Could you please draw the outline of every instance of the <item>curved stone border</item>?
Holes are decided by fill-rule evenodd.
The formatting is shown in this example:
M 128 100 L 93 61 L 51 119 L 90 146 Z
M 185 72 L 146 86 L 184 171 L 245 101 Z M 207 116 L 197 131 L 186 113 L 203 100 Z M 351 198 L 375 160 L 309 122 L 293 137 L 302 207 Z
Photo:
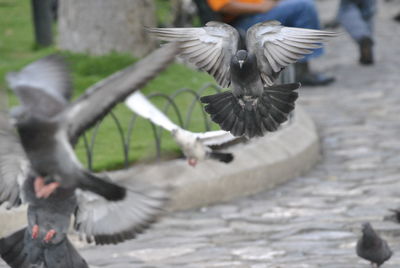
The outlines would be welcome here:
M 279 131 L 260 138 L 254 139 L 247 143 L 236 144 L 225 150 L 234 153 L 235 159 L 230 164 L 226 164 L 210 160 L 200 163 L 194 168 L 188 165 L 186 161 L 182 159 L 173 160 L 150 165 L 139 165 L 128 170 L 115 172 L 109 175 L 118 180 L 128 180 L 134 178 L 139 178 L 157 184 L 167 184 L 175 186 L 169 210 L 174 211 L 199 207 L 231 200 L 237 197 L 253 194 L 270 189 L 309 170 L 318 160 L 320 156 L 319 139 L 313 122 L 301 107 L 296 107 L 296 112 L 291 123 Z
M 237 197 L 253 194 L 270 189 L 306 171 L 316 163 L 320 156 L 319 142 L 316 130 L 313 122 L 301 107 L 296 107 L 296 112 L 291 123 L 279 131 L 260 138 L 254 139 L 247 143 L 237 144 L 226 149 L 234 154 L 235 158 L 231 164 L 225 164 L 210 160 L 199 163 L 195 168 L 189 166 L 185 160 L 179 159 L 145 165 L 139 165 L 129 169 L 108 173 L 116 180 L 128 181 L 136 178 L 156 184 L 166 185 L 172 185 L 174 190 L 170 204 L 169 211 L 175 211 L 204 206 L 231 200 Z M 26 208 L 21 208 L 15 210 L 7 211 L 0 207 L 0 237 L 26 224 Z

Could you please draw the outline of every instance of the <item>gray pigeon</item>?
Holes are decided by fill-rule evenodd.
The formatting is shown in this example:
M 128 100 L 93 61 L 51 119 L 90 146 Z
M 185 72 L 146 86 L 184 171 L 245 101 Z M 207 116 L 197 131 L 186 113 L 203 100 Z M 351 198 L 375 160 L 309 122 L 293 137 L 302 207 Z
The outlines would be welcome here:
M 50 55 L 27 66 L 18 73 L 11 73 L 7 75 L 8 83 L 20 100 L 21 106 L 11 111 L 21 143 L 32 169 L 36 172 L 38 177 L 54 180 L 46 185 L 44 183 L 34 189 L 39 197 L 46 197 L 59 186 L 63 188 L 79 188 L 92 191 L 110 200 L 118 200 L 124 198 L 125 192 L 123 188 L 102 179 L 84 169 L 75 155 L 67 135 L 67 107 L 72 88 L 67 68 L 60 56 Z
M 206 104 L 205 109 L 211 116 L 212 120 L 220 125 L 223 130 L 229 131 L 236 136 L 244 135 L 248 137 L 262 136 L 268 131 L 275 131 L 281 123 L 287 120 L 288 115 L 294 108 L 294 103 L 299 94 L 294 91 L 300 87 L 299 83 L 273 86 L 274 82 L 284 68 L 300 59 L 305 55 L 311 53 L 313 49 L 320 47 L 320 43 L 337 34 L 331 32 L 282 26 L 278 21 L 268 21 L 253 25 L 247 32 L 244 42 L 240 39 L 238 31 L 229 25 L 224 23 L 211 21 L 207 23 L 205 27 L 197 28 L 152 28 L 148 30 L 162 40 L 173 42 L 177 42 L 181 50 L 180 55 L 194 64 L 201 70 L 206 71 L 215 78 L 219 85 L 225 88 L 230 86 L 231 90 L 209 96 L 201 97 L 201 101 Z
M 28 161 L 21 156 L 21 163 L 28 162 L 39 178 L 45 182 L 38 185 L 36 194 L 40 197 L 47 197 L 59 187 L 66 188 L 79 188 L 97 193 L 109 200 L 119 200 L 125 197 L 125 189 L 117 185 L 95 175 L 82 167 L 74 153 L 72 146 L 83 131 L 105 116 L 115 105 L 152 78 L 160 70 L 166 67 L 173 58 L 176 50 L 174 46 L 169 46 L 155 52 L 137 64 L 111 77 L 108 81 L 106 86 L 97 85 L 73 103 L 68 103 L 71 92 L 69 73 L 64 63 L 59 56 L 52 55 L 39 60 L 27 66 L 18 73 L 12 73 L 7 76 L 8 83 L 21 101 L 21 106 L 16 108 L 11 111 L 21 143 Z M 20 175 L 19 171 L 9 171 L 3 168 L 0 173 L 5 170 L 9 173 L 4 176 Z
M 374 266 L 379 267 L 392 256 L 392 252 L 388 245 L 386 241 L 381 238 L 374 230 L 369 222 L 362 224 L 362 235 L 358 241 L 356 247 L 356 252 L 358 256 L 371 262 L 371 265 Z

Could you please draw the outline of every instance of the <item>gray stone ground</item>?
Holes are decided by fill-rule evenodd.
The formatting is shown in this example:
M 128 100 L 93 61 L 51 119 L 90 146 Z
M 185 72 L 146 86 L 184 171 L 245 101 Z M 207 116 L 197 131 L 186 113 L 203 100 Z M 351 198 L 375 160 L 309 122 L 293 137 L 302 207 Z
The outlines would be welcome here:
M 169 215 L 165 217 L 150 230 L 136 239 L 116 246 L 95 247 L 78 244 L 81 253 L 93 267 L 120 268 L 180 267 L 287 268 L 309 268 L 313 267 L 336 268 L 347 268 L 370 267 L 368 263 L 356 257 L 354 248 L 361 222 L 370 221 L 389 242 L 395 254 L 383 267 L 400 268 L 400 225 L 382 219 L 388 208 L 400 207 L 400 142 L 399 138 L 400 128 L 400 24 L 396 24 L 389 19 L 400 10 L 400 4 L 395 2 L 381 3 L 376 28 L 376 65 L 369 67 L 358 66 L 358 49 L 345 34 L 329 43 L 327 55 L 316 63 L 314 67 L 330 72 L 337 77 L 337 82 L 327 87 L 301 89 L 299 102 L 306 108 L 316 122 L 322 140 L 323 156 L 320 163 L 309 173 L 275 189 L 252 197 L 244 198 L 228 203 Z M 333 17 L 336 1 L 318 1 L 323 18 Z

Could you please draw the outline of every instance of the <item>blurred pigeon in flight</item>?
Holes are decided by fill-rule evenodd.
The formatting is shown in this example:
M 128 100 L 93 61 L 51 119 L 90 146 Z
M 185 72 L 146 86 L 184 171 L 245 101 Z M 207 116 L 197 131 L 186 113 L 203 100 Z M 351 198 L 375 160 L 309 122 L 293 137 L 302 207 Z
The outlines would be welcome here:
M 177 143 L 181 148 L 190 165 L 195 166 L 200 161 L 207 159 L 214 159 L 226 163 L 230 163 L 233 159 L 233 155 L 230 153 L 219 152 L 210 148 L 210 146 L 215 146 L 230 142 L 237 138 L 225 131 L 210 131 L 202 133 L 195 133 L 184 129 L 174 123 L 163 113 L 156 107 L 140 92 L 137 91 L 127 98 L 125 102 L 128 107 L 137 114 L 149 120 L 154 124 L 159 126 L 170 132 Z
M 68 70 L 62 59 L 56 55 L 51 55 L 28 65 L 18 73 L 8 73 L 7 78 L 8 83 L 20 100 L 21 106 L 11 111 L 15 120 L 15 124 L 22 146 L 32 168 L 42 182 L 41 187 L 36 188 L 38 197 L 46 197 L 60 185 L 64 188 L 73 188 L 77 187 L 95 192 L 110 200 L 122 199 L 125 194 L 124 189 L 99 178 L 82 167 L 77 158 L 68 139 L 66 126 L 67 108 L 72 89 Z M 54 181 L 46 185 L 43 183 L 46 177 Z
M 362 225 L 362 235 L 358 241 L 356 247 L 356 252 L 358 256 L 371 262 L 371 265 L 374 266 L 379 267 L 392 256 L 392 252 L 387 243 L 387 242 L 380 237 L 379 236 L 372 227 L 370 223 L 367 222 Z
M 21 163 L 29 162 L 30 166 L 37 175 L 39 181 L 36 194 L 40 197 L 48 197 L 57 187 L 68 188 L 79 188 L 97 193 L 109 200 L 118 200 L 123 199 L 126 193 L 126 189 L 97 176 L 82 167 L 77 158 L 72 148 L 72 143 L 76 142 L 77 138 L 81 133 L 103 117 L 119 102 L 123 100 L 136 89 L 148 81 L 169 64 L 174 57 L 176 49 L 173 45 L 154 52 L 143 60 L 110 78 L 106 87 L 99 85 L 87 91 L 81 98 L 70 104 L 69 100 L 72 90 L 68 71 L 66 65 L 59 56 L 51 55 L 30 64 L 17 73 L 8 74 L 7 79 L 10 86 L 21 101 L 21 106 L 14 108 L 11 112 L 25 154 L 20 154 Z M 19 170 L 11 170 L 3 168 L 0 173 L 5 170 L 8 181 L 14 181 L 13 175 L 20 175 Z M 12 163 L 18 168 L 18 159 Z M 2 145 L 0 140 L 0 145 L 7 147 L 6 142 Z M 0 156 L 0 160 L 8 158 Z
M 229 131 L 235 136 L 247 135 L 247 137 L 262 136 L 268 131 L 275 131 L 281 123 L 287 120 L 287 116 L 294 108 L 294 103 L 299 95 L 295 90 L 301 87 L 299 83 L 279 85 L 273 85 L 282 70 L 290 64 L 295 62 L 307 54 L 312 53 L 312 49 L 319 48 L 321 42 L 337 34 L 331 32 L 299 28 L 284 27 L 277 21 L 267 21 L 253 25 L 246 33 L 245 40 L 241 40 L 238 31 L 229 25 L 224 23 L 211 21 L 207 23 L 205 27 L 195 28 L 152 28 L 148 30 L 162 40 L 173 42 L 177 42 L 181 50 L 180 55 L 194 64 L 201 70 L 206 71 L 215 78 L 219 85 L 225 88 L 230 86 L 231 90 L 209 96 L 202 97 L 201 101 L 206 104 L 205 109 L 211 116 L 212 120 L 220 125 L 223 130 Z

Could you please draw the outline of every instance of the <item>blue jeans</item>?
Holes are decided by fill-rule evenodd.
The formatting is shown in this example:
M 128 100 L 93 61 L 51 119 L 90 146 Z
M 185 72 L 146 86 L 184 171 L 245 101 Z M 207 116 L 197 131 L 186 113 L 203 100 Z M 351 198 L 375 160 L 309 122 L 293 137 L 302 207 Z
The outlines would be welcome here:
M 355 41 L 358 42 L 363 38 L 366 37 L 373 39 L 373 17 L 376 11 L 376 0 L 341 0 L 338 13 L 338 20 L 341 24 Z
M 284 26 L 291 27 L 295 27 L 313 29 L 320 29 L 320 24 L 318 14 L 313 0 L 282 0 L 277 3 L 277 5 L 268 12 L 248 15 L 239 17 L 231 25 L 238 29 L 245 31 L 253 25 L 257 23 L 269 20 L 279 20 Z M 310 58 L 317 57 L 323 54 L 323 48 L 316 49 L 312 54 L 306 55 L 300 62 L 308 61 Z

